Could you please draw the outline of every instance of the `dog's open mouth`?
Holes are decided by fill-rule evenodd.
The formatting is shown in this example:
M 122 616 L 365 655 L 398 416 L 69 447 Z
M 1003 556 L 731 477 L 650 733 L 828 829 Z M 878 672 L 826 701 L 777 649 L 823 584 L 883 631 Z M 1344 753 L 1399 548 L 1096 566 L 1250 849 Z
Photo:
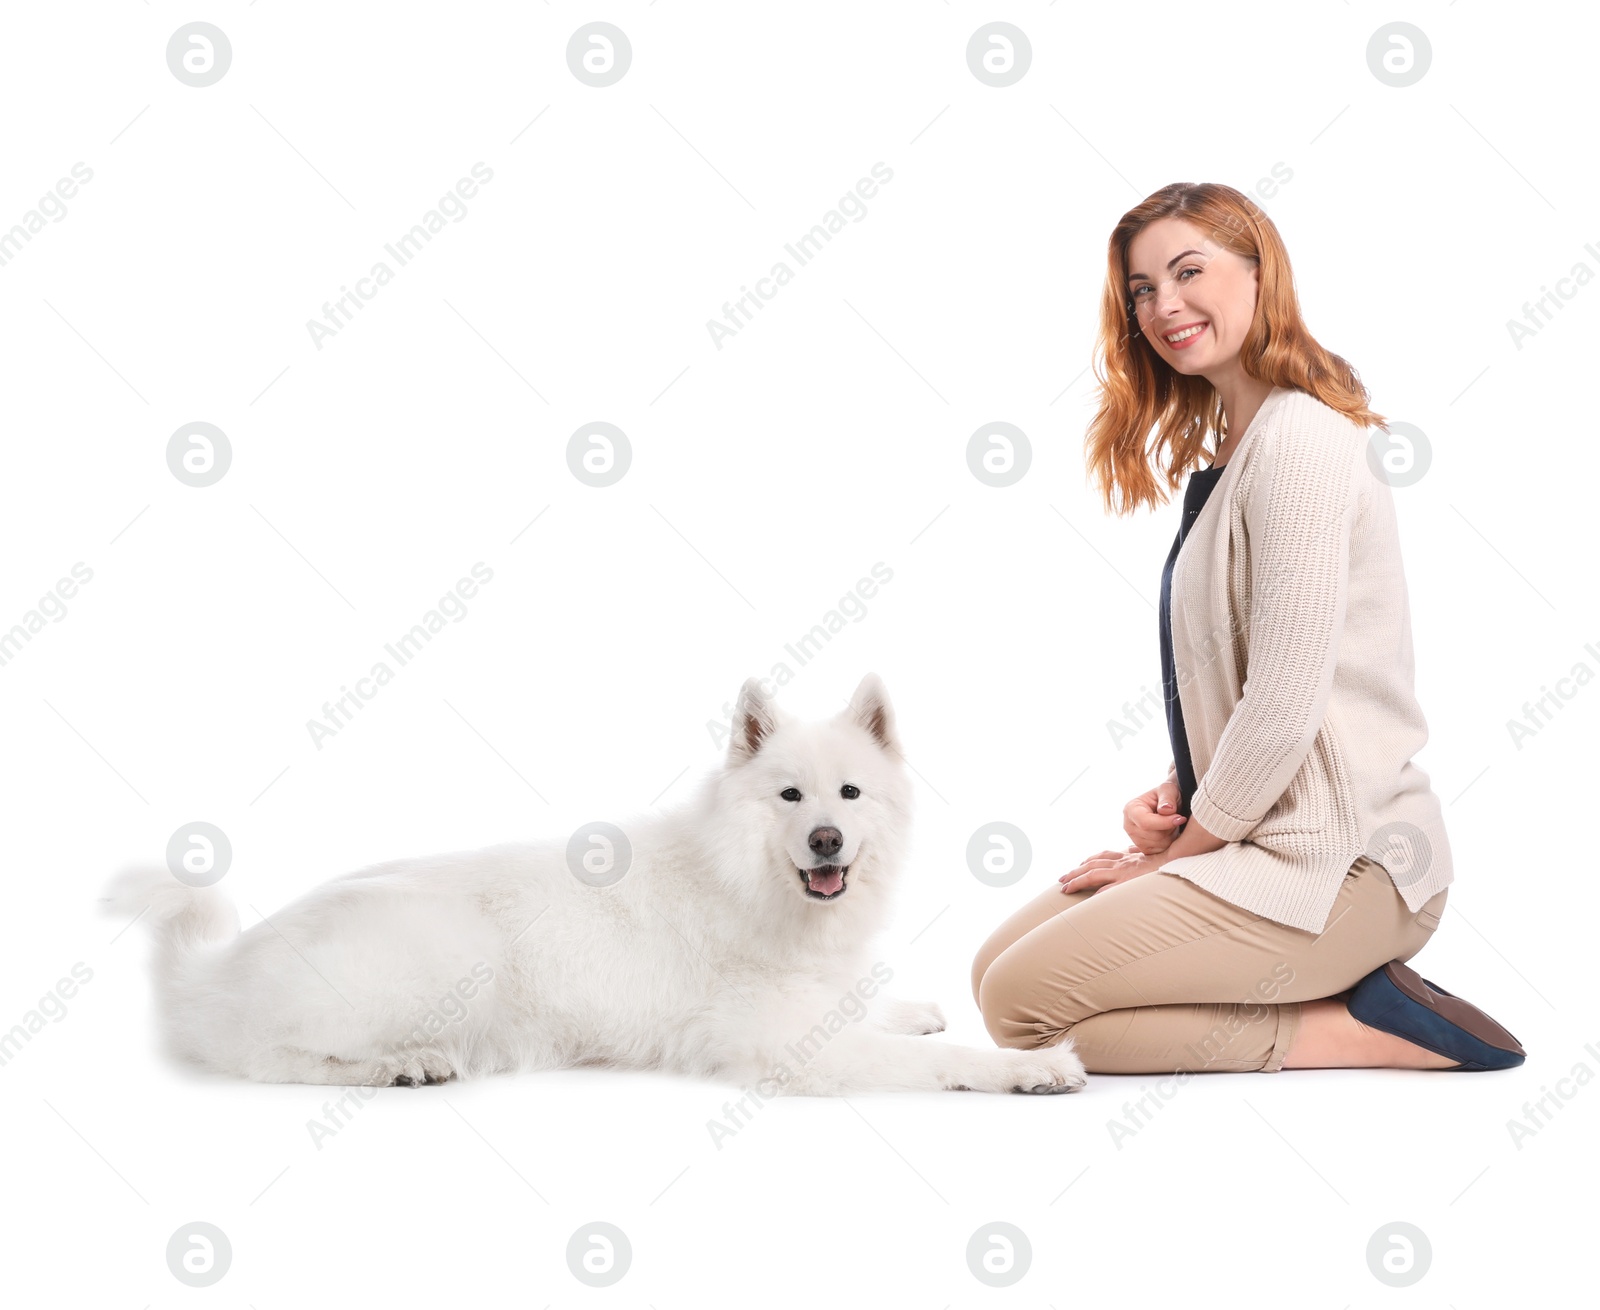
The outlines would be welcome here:
M 805 885 L 806 894 L 813 898 L 827 900 L 841 896 L 846 888 L 846 879 L 850 866 L 826 865 L 808 869 L 798 870 Z

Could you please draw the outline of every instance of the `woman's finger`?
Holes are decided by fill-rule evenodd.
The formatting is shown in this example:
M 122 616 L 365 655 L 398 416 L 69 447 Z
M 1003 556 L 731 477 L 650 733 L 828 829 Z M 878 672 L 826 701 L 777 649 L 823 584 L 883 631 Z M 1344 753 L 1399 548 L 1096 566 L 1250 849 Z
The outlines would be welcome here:
M 1102 877 L 1111 866 L 1103 863 L 1091 867 L 1085 866 L 1070 871 L 1060 877 L 1058 881 L 1064 883 L 1075 881 L 1093 880 Z
M 1103 867 L 1114 861 L 1122 858 L 1121 854 L 1104 853 L 1100 856 L 1090 857 L 1068 871 L 1062 879 Z

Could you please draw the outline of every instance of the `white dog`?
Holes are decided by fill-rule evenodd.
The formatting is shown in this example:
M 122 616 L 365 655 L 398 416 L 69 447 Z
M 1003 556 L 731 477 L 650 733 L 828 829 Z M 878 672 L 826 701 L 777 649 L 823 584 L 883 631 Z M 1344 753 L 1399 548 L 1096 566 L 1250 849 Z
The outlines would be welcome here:
M 763 1095 L 947 1089 L 1052 1093 L 1077 1091 L 1087 1079 L 1069 1041 L 1037 1050 L 964 1047 L 920 1039 L 945 1027 L 939 1007 L 876 994 L 888 967 L 870 963 L 870 938 L 886 925 L 908 837 L 911 795 L 890 702 L 878 677 L 867 674 L 844 711 L 819 723 L 800 723 L 771 703 L 753 678 L 740 691 L 727 758 L 683 808 L 618 827 L 597 823 L 563 843 L 515 844 L 378 865 L 336 878 L 241 934 L 236 910 L 214 888 L 189 886 L 165 868 L 126 870 L 107 891 L 109 913 L 141 916 L 157 937 L 155 980 L 169 1052 L 206 1068 L 262 1081 L 385 1086 L 588 1064 L 664 1070 L 758 1086 Z

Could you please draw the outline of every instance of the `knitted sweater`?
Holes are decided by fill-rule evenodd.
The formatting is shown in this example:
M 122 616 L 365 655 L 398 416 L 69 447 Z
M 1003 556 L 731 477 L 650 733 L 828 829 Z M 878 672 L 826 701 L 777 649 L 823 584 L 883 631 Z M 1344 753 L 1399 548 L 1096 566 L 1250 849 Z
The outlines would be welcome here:
M 1217 851 L 1175 858 L 1160 868 L 1272 921 L 1320 934 L 1346 874 L 1362 854 L 1384 868 L 1412 912 L 1454 880 L 1440 802 L 1413 758 L 1427 740 L 1427 725 L 1414 693 L 1413 647 L 1392 488 L 1367 465 L 1368 432 L 1308 393 L 1280 386 L 1273 389 L 1242 436 L 1177 557 L 1171 582 L 1171 631 L 1182 716 L 1198 783 L 1190 805 L 1193 818 L 1227 843 Z

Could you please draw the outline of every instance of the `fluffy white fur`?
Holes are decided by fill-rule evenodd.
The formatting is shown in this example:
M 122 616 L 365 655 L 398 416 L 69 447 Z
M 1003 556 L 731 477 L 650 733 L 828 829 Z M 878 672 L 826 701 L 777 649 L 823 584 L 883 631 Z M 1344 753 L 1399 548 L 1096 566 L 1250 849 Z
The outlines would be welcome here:
M 565 842 L 518 844 L 384 863 L 333 879 L 241 934 L 234 907 L 215 889 L 187 887 L 164 868 L 125 870 L 105 896 L 109 914 L 140 916 L 156 936 L 155 983 L 169 1051 L 204 1068 L 262 1081 L 385 1086 L 589 1064 L 675 1071 L 788 1094 L 830 1095 L 891 1090 L 1076 1091 L 1086 1078 L 1069 1041 L 1037 1050 L 962 1047 L 924 1038 L 945 1026 L 938 1005 L 896 999 L 880 991 L 870 940 L 886 925 L 909 834 L 912 800 L 892 709 L 879 678 L 868 673 L 845 710 L 823 722 L 801 723 L 772 704 L 752 678 L 739 693 L 728 756 L 681 809 L 625 822 L 633 859 L 620 882 L 594 887 L 571 872 Z M 800 872 L 828 862 L 847 868 L 842 893 L 820 900 Z

